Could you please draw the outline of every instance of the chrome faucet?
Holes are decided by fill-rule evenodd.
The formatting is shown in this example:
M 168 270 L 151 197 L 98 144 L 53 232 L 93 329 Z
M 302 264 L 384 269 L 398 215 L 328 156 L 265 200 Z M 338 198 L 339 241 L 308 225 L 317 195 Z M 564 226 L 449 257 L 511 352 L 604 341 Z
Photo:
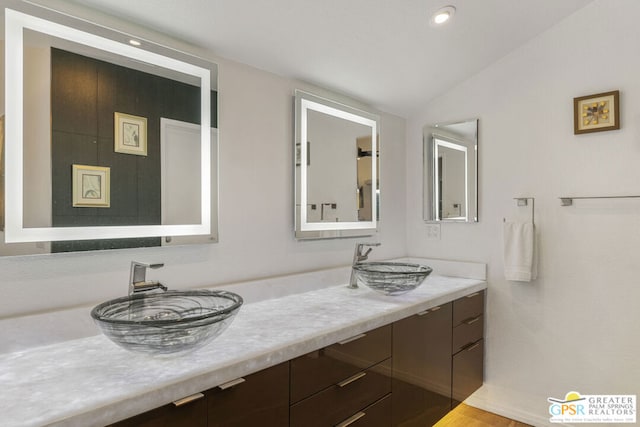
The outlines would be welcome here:
M 352 267 L 357 264 L 367 260 L 369 254 L 373 249 L 373 247 L 381 246 L 381 243 L 356 243 L 352 264 Z M 357 281 L 353 268 L 352 268 L 351 272 L 350 281 L 348 287 L 351 288 L 358 288 Z M 363 254 L 364 246 L 369 247 Z
M 129 295 L 141 292 L 149 291 L 157 289 L 161 289 L 163 291 L 167 291 L 167 287 L 156 281 L 146 281 L 146 272 L 147 268 L 154 269 L 160 268 L 165 265 L 162 263 L 149 264 L 132 261 L 130 270 L 129 291 Z

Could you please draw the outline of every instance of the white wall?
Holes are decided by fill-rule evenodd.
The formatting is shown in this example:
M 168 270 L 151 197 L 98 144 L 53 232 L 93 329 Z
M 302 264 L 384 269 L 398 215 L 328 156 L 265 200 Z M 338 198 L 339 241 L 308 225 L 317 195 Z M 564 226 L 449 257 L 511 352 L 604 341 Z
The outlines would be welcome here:
M 434 101 L 407 123 L 407 238 L 409 255 L 489 262 L 486 364 L 486 387 L 471 402 L 542 426 L 549 419 L 547 397 L 563 398 L 569 390 L 585 394 L 637 394 L 640 390 L 640 317 L 638 309 L 640 298 L 640 201 L 577 201 L 573 207 L 560 207 L 559 195 L 640 195 L 640 58 L 638 52 L 640 4 L 637 0 L 596 0 L 561 23 Z M 426 240 L 426 227 L 420 217 L 422 128 L 425 123 L 445 122 L 479 116 L 480 223 L 476 224 L 442 224 L 440 240 Z M 540 279 L 528 284 L 505 281 L 502 271 L 502 219 L 529 217 L 528 208 L 518 208 L 513 197 L 535 196 L 535 219 L 540 235 Z M 620 89 L 621 130 L 581 135 L 573 135 L 573 97 L 614 90 Z
M 0 318 L 27 312 L 44 311 L 102 301 L 126 293 L 130 260 L 164 262 L 166 266 L 149 274 L 150 278 L 161 280 L 171 288 L 189 288 L 319 269 L 350 264 L 355 240 L 296 241 L 294 237 L 293 204 L 293 90 L 298 88 L 361 108 L 365 105 L 297 81 L 280 77 L 254 68 L 219 58 L 214 58 L 219 65 L 220 224 L 220 240 L 218 244 L 22 257 L 0 257 Z M 404 207 L 405 203 L 405 122 L 403 118 L 381 113 L 381 139 L 385 141 L 381 154 L 383 207 L 378 239 L 383 244 L 372 253 L 372 260 L 405 255 Z M 75 14 L 86 16 L 79 10 L 70 10 Z M 152 39 L 163 39 L 158 35 L 152 35 Z M 108 24 L 124 24 L 104 21 Z

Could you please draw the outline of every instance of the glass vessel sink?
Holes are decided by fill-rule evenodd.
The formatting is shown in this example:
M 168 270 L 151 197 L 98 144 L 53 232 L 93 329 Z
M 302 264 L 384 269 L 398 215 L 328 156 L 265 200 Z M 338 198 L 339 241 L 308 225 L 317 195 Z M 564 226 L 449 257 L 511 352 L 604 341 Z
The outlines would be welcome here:
M 399 295 L 405 293 L 414 289 L 420 285 L 432 271 L 430 267 L 417 264 L 392 262 L 368 262 L 356 264 L 352 267 L 356 276 L 358 284 L 363 284 L 374 290 L 387 295 Z
M 155 355 L 182 354 L 204 346 L 222 333 L 230 324 L 243 303 L 243 299 L 237 294 L 225 291 L 192 290 L 188 291 L 169 291 L 161 293 L 136 294 L 111 300 L 98 305 L 91 310 L 91 316 L 104 334 L 115 343 L 127 350 Z

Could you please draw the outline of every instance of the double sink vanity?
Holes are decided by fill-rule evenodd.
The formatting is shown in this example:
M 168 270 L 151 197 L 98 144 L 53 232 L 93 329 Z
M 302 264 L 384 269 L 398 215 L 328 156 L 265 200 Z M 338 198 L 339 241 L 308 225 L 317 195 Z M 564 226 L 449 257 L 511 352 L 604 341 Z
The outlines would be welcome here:
M 484 264 L 409 259 L 391 263 L 366 261 L 372 242 L 357 245 L 353 267 L 225 286 L 213 291 L 169 291 L 143 316 L 152 316 L 142 330 L 134 331 L 130 317 L 152 299 L 134 295 L 99 304 L 91 313 L 105 334 L 132 352 L 114 345 L 91 325 L 78 335 L 71 332 L 88 319 L 91 307 L 0 320 L 0 410 L 3 426 L 293 426 L 430 426 L 482 385 L 486 273 Z M 208 60 L 149 42 L 135 48 L 124 33 L 16 0 L 8 0 L 4 15 L 7 58 L 33 57 L 57 67 L 34 66 L 30 61 L 5 64 L 7 81 L 17 83 L 6 94 L 7 114 L 4 195 L 6 211 L 0 255 L 44 254 L 87 250 L 218 242 L 217 65 Z M 314 240 L 376 236 L 379 216 L 380 117 L 370 112 L 298 90 L 293 95 L 295 131 L 291 169 L 294 191 L 294 238 Z M 477 120 L 424 128 L 425 198 L 424 221 L 477 222 Z M 211 314 L 189 315 L 196 327 L 216 323 L 215 339 L 187 352 L 162 351 L 169 338 L 182 345 L 203 331 L 170 314 L 172 302 L 181 309 L 220 297 L 232 302 L 226 307 L 218 299 Z M 79 103 L 77 97 L 63 97 L 82 80 L 87 88 L 106 85 L 94 76 L 121 76 L 107 81 L 114 84 Z M 80 171 L 100 171 L 99 188 L 102 200 L 74 200 L 90 189 Z M 22 174 L 23 151 L 42 153 L 38 160 L 49 168 L 32 167 L 41 174 Z M 166 97 L 165 109 L 151 108 L 135 101 L 148 95 L 145 86 Z M 170 170 L 195 171 L 189 182 L 171 186 Z M 123 150 L 124 129 L 135 129 L 137 151 Z M 114 96 L 133 75 L 149 83 L 134 89 L 125 84 L 126 96 Z M 186 152 L 187 143 L 191 154 L 184 165 L 170 153 Z M 41 86 L 43 91 L 29 100 L 24 87 Z M 182 202 L 183 188 L 191 188 L 196 200 Z M 32 105 L 52 105 L 36 118 Z M 131 284 L 149 285 L 132 270 Z M 32 188 L 52 188 L 52 194 L 38 195 Z M 52 75 L 39 76 L 34 71 L 51 68 Z M 78 141 L 78 145 L 65 150 L 65 140 Z M 360 280 L 367 280 L 371 288 L 354 286 Z M 12 348 L 14 341 L 34 344 Z M 126 182 L 147 183 L 131 189 Z M 81 63 L 87 75 L 75 73 Z M 132 211 L 145 213 L 131 220 Z M 122 116 L 134 121 L 120 124 Z M 63 159 L 55 166 L 49 159 Z
M 472 279 L 437 275 L 438 267 L 423 284 L 412 291 L 398 296 L 386 296 L 364 287 L 352 289 L 345 284 L 334 286 L 320 285 L 306 291 L 245 303 L 227 330 L 206 346 L 186 354 L 170 357 L 151 356 L 123 350 L 100 335 L 0 355 L 3 383 L 0 402 L 13 402 L 2 410 L 5 425 L 126 426 L 184 425 L 193 426 L 269 425 L 277 426 L 350 425 L 427 425 L 434 422 L 483 383 L 483 318 L 486 283 L 482 278 Z

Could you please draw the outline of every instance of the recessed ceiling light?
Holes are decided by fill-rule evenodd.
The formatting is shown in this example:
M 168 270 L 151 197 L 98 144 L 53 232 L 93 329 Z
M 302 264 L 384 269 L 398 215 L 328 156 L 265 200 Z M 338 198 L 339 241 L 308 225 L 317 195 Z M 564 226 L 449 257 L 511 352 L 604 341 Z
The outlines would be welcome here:
M 441 25 L 447 22 L 452 18 L 455 13 L 456 9 L 454 6 L 445 6 L 434 13 L 431 19 L 431 23 L 435 25 Z
M 131 45 L 136 46 L 140 46 L 141 44 L 141 42 L 137 40 L 133 39 L 130 39 L 129 42 Z

